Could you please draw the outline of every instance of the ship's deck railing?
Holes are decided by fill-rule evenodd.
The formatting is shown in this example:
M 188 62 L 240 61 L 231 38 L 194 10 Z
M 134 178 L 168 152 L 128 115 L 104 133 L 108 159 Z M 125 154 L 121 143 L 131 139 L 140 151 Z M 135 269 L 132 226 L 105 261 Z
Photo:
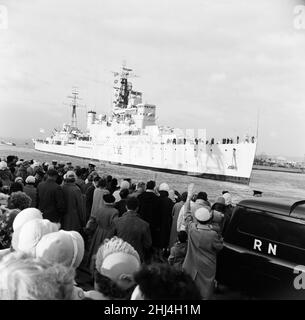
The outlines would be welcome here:
M 194 138 L 196 139 L 189 139 L 183 138 L 175 139 L 177 138 L 172 139 L 168 139 L 166 142 L 166 144 L 192 144 L 196 145 L 201 144 L 211 145 L 218 144 L 234 144 L 251 143 L 255 143 L 255 137 L 251 137 L 251 139 L 249 138 L 248 140 L 247 138 L 241 141 L 238 138 L 235 142 L 233 139 L 224 139 L 220 142 L 215 142 L 215 139 L 213 138 L 210 140 L 205 140 Z
M 237 140 L 235 141 L 232 139 L 224 141 L 219 141 L 215 142 L 215 139 L 208 140 L 197 138 L 193 139 L 185 138 L 169 138 L 167 139 L 161 135 L 154 138 L 152 138 L 147 135 L 143 136 L 144 135 L 139 135 L 117 134 L 116 137 L 118 139 L 134 139 L 133 141 L 138 143 L 149 144 L 176 145 L 210 145 L 208 146 L 215 145 L 219 145 L 248 144 L 252 144 L 256 142 L 256 140 L 253 136 L 251 139 L 245 139 L 241 141 Z M 110 139 L 105 137 L 104 139 L 100 140 L 106 142 Z

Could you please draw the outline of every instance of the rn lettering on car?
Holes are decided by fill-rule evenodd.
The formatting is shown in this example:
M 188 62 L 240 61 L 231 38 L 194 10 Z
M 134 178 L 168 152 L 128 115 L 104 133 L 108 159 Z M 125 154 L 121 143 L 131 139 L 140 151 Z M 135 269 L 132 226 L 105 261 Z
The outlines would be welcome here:
M 253 249 L 261 252 L 267 248 L 267 253 L 276 256 L 277 246 L 276 244 L 268 243 L 267 247 L 262 241 L 258 239 L 254 239 Z

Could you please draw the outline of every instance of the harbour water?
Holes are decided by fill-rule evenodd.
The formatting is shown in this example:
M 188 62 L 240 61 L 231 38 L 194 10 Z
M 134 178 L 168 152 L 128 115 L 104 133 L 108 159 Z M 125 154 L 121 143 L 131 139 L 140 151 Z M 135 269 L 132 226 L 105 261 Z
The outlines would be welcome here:
M 96 163 L 98 171 L 102 174 L 109 174 L 118 179 L 125 178 L 131 178 L 134 183 L 141 181 L 146 182 L 151 179 L 156 180 L 158 184 L 163 182 L 167 182 L 171 188 L 178 190 L 180 192 L 186 191 L 188 184 L 192 182 L 195 183 L 197 191 L 206 191 L 210 200 L 214 201 L 216 197 L 220 195 L 223 190 L 228 190 L 232 195 L 232 199 L 234 203 L 253 196 L 253 190 L 259 190 L 263 192 L 263 196 L 279 198 L 292 201 L 292 199 L 296 201 L 305 199 L 305 174 L 281 172 L 254 170 L 252 172 L 250 183 L 249 185 L 245 185 L 227 182 L 211 180 L 188 176 L 160 172 L 156 172 L 149 170 L 133 168 L 116 165 L 101 163 Z M 9 155 L 15 155 L 26 160 L 34 159 L 43 162 L 50 162 L 54 160 L 67 162 L 71 161 L 74 165 L 87 166 L 89 160 L 86 160 L 72 157 L 43 153 L 34 150 L 32 146 L 14 146 L 0 145 L 0 159 L 6 158 Z

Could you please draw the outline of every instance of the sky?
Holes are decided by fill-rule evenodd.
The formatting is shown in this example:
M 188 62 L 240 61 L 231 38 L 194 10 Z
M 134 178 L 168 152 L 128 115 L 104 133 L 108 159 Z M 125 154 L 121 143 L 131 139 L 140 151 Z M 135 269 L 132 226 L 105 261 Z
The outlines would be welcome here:
M 45 130 L 45 136 L 51 133 L 52 129 L 70 121 L 69 96 L 74 85 L 78 87 L 83 107 L 78 110 L 79 125 L 84 128 L 86 111 L 92 108 L 99 113 L 110 113 L 112 92 L 112 71 L 118 70 L 124 60 L 138 77 L 133 79 L 135 90 L 143 91 L 144 102 L 157 104 L 158 124 L 181 128 L 206 128 L 208 137 L 216 138 L 256 135 L 257 127 L 259 135 L 257 152 L 286 156 L 304 156 L 305 118 L 305 28 L 297 28 L 294 23 L 297 15 L 293 8 L 302 2 L 283 0 L 259 0 L 253 1 L 233 0 L 80 0 L 0 0 L 0 16 L 4 6 L 7 11 L 7 28 L 0 28 L 0 136 L 22 138 L 42 137 L 41 128 Z

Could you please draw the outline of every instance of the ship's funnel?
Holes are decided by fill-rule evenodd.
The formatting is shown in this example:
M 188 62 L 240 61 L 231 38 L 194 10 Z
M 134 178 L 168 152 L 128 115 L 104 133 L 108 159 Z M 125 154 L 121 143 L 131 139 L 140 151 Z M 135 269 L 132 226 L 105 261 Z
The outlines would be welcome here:
M 88 111 L 87 116 L 87 128 L 88 128 L 93 124 L 95 123 L 96 117 L 96 112 L 94 111 Z

